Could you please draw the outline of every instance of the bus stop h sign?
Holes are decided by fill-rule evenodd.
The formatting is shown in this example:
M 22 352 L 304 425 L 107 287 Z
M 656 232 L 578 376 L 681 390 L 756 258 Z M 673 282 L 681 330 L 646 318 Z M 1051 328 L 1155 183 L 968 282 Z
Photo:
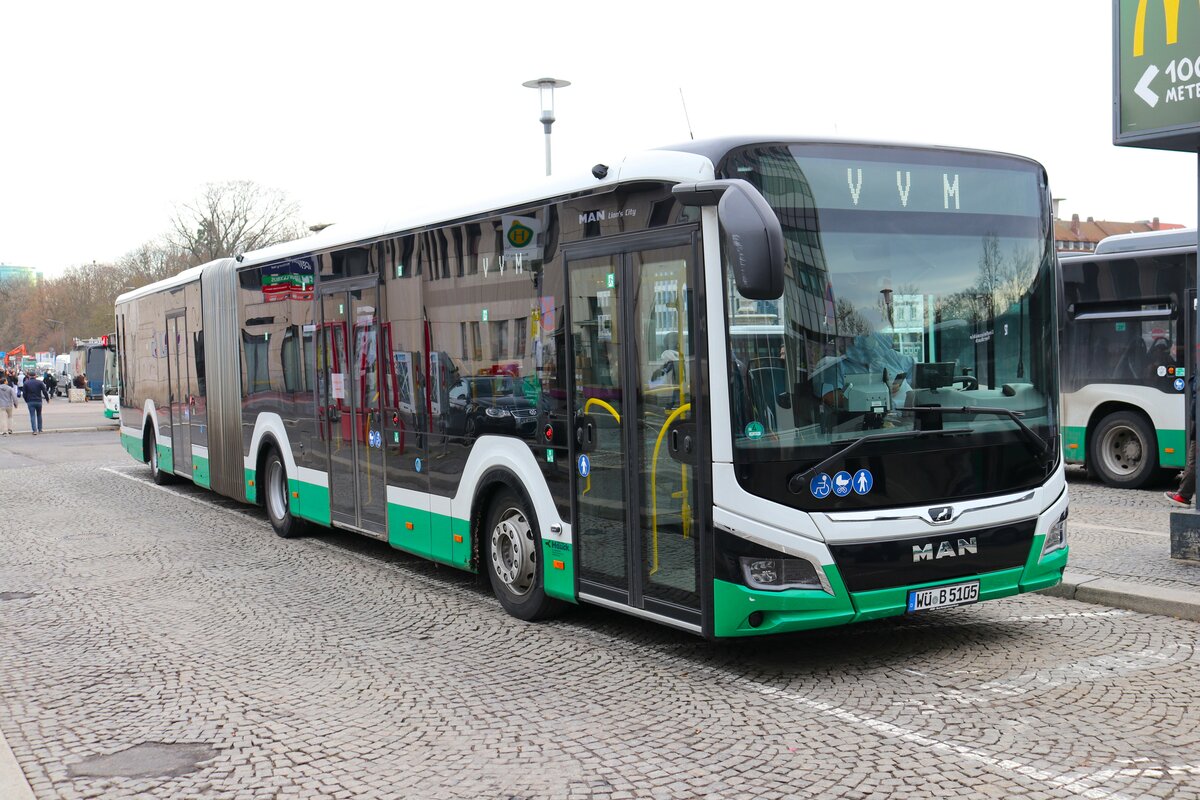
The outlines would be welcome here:
M 1114 0 L 1113 38 L 1114 54 L 1114 144 L 1200 153 L 1200 3 L 1195 0 Z

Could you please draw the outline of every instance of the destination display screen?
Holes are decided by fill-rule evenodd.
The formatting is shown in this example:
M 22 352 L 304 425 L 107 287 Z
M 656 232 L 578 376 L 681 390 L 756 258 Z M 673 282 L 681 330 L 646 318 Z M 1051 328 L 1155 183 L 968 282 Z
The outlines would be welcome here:
M 807 146 L 792 146 L 790 159 L 779 158 L 779 151 L 758 160 L 755 167 L 768 201 L 775 207 L 813 207 L 817 209 L 991 215 L 1039 217 L 1042 213 L 1038 170 L 1032 165 L 996 158 L 996 167 L 946 163 L 931 163 L 926 157 L 919 161 L 891 160 L 885 161 L 854 157 L 836 158 L 812 156 Z M 864 154 L 878 155 L 877 151 L 863 148 Z M 921 156 L 936 155 L 936 151 L 922 151 Z M 787 195 L 775 194 L 772 190 L 784 190 Z

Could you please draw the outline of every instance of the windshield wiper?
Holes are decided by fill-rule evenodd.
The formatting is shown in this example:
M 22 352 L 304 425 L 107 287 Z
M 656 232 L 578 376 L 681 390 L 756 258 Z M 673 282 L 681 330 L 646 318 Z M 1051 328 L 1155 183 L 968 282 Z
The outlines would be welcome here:
M 981 414 L 999 416 L 1007 416 L 1018 426 L 1025 440 L 1030 446 L 1036 456 L 1042 461 L 1046 461 L 1052 445 L 1048 443 L 1021 420 L 1025 413 L 1005 408 L 993 407 L 962 406 L 958 407 L 930 406 L 904 406 L 894 410 L 920 413 L 957 414 Z
M 874 442 L 895 439 L 911 439 L 937 435 L 965 435 L 973 433 L 972 429 L 930 430 L 908 430 L 871 434 L 855 439 L 847 446 L 837 451 L 805 471 L 792 476 L 788 483 L 789 490 L 796 494 L 801 493 L 809 479 L 831 463 L 844 458 L 863 445 Z

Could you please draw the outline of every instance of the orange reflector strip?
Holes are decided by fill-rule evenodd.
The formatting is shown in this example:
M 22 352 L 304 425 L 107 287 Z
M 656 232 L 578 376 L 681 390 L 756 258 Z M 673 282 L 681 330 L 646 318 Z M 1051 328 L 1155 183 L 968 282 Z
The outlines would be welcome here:
M 1172 454 L 1176 452 L 1174 448 L 1164 448 L 1164 451 L 1169 454 Z
M 255 482 L 254 480 L 250 480 L 249 483 L 250 486 L 254 486 Z
M 552 563 L 554 568 L 560 570 L 565 569 L 565 563 L 561 560 L 554 560 Z
M 1073 450 L 1078 449 L 1078 444 L 1069 444 L 1067 449 L 1071 449 Z
M 297 490 L 292 492 L 292 497 L 294 498 L 298 498 L 299 495 Z
M 453 541 L 456 543 L 462 543 L 463 539 L 462 535 L 455 534 L 454 536 L 453 534 Z
M 407 530 L 413 530 L 415 525 L 411 522 L 406 522 L 405 525 Z

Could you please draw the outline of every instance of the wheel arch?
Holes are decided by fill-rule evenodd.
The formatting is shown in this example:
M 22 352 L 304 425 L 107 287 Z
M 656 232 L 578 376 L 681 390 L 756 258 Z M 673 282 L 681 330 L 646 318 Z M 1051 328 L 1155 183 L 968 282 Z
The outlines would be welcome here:
M 472 533 L 471 540 L 471 566 L 480 575 L 486 577 L 486 573 L 481 568 L 481 544 L 485 535 L 484 527 L 486 522 L 486 517 L 496 496 L 505 488 L 514 491 L 537 521 L 536 528 L 540 536 L 542 522 L 535 504 L 518 476 L 508 468 L 503 466 L 494 466 L 489 468 L 479 477 L 471 504 L 470 519 Z

